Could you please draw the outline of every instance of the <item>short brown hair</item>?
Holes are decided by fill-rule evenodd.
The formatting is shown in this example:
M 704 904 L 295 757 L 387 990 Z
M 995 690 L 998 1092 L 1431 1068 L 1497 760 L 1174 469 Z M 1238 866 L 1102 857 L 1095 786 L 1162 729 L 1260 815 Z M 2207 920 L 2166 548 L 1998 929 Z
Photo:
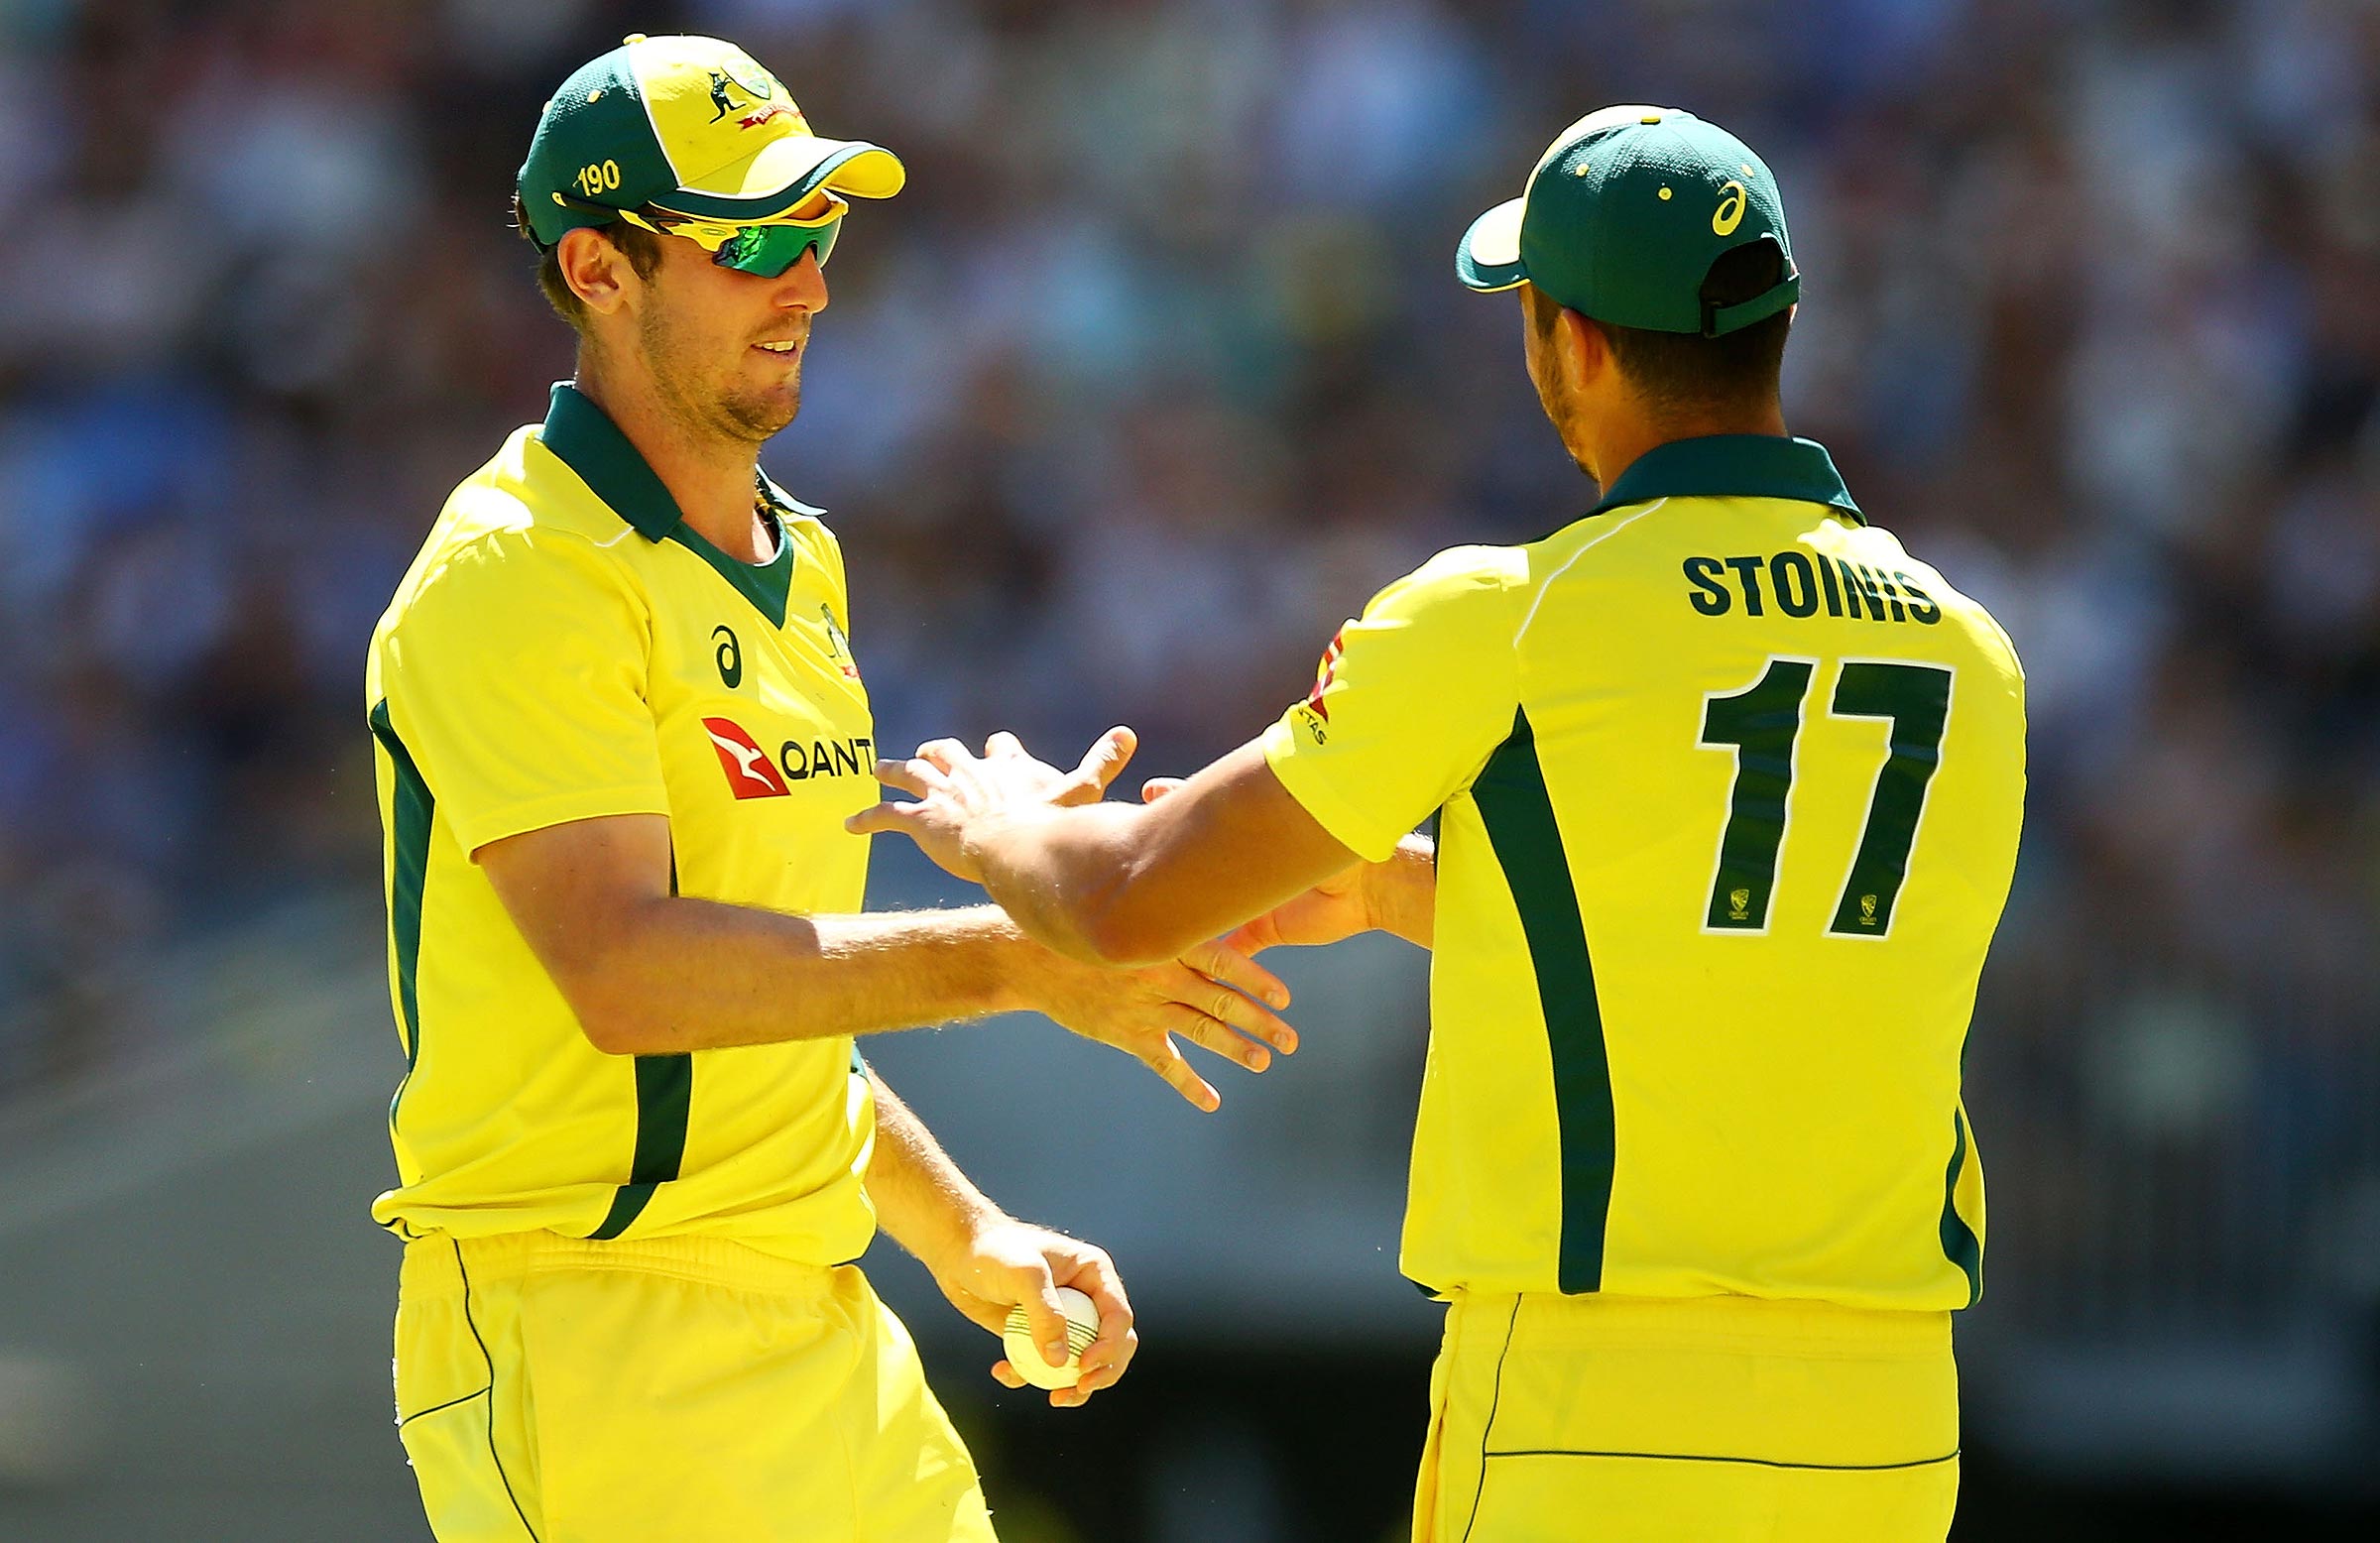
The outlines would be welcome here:
M 1779 396 L 1782 358 L 1791 322 L 1790 308 L 1719 337 L 1627 327 L 1588 318 L 1606 338 L 1616 364 L 1651 412 L 1659 415 L 1713 408 L 1753 408 L 1774 401 Z M 1747 301 L 1773 289 L 1785 276 L 1785 255 L 1773 241 L 1761 240 L 1732 247 L 1714 261 L 1698 293 L 1705 302 L 1723 306 Z M 1541 341 L 1549 341 L 1561 306 L 1532 288 L 1528 304 Z
M 582 299 L 572 291 L 561 273 L 557 243 L 540 254 L 536 283 L 551 308 L 576 331 L 584 336 L 590 319 Z M 663 260 L 658 236 L 622 219 L 594 228 L 623 253 L 640 279 L 650 279 Z M 514 208 L 517 231 L 535 246 L 524 208 L 517 193 Z

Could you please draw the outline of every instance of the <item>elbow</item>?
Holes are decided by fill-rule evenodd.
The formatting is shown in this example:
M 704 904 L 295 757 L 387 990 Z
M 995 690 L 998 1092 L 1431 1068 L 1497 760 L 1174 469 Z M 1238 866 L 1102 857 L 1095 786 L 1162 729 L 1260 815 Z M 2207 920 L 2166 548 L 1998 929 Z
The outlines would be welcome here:
M 1174 935 L 1180 928 L 1153 907 L 1132 905 L 1130 890 L 1119 887 L 1105 892 L 1078 915 L 1074 941 L 1078 946 L 1064 950 L 1087 962 L 1112 968 L 1135 968 L 1173 960 L 1198 939 Z
M 642 1023 L 636 1014 L 609 1009 L 599 1009 L 574 1003 L 573 1010 L 586 1040 L 597 1051 L 608 1056 L 633 1056 L 649 1052 L 651 1048 Z
M 589 1045 L 607 1056 L 633 1056 L 660 1051 L 653 1029 L 653 1016 L 634 996 L 617 985 L 592 975 L 578 975 L 567 979 L 557 974 L 554 980 Z

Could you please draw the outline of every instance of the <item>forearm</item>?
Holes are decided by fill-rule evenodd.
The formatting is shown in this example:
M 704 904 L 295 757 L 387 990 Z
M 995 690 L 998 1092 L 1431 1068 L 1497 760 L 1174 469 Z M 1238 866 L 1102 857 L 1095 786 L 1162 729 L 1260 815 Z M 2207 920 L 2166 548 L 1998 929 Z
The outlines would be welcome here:
M 799 916 L 671 895 L 643 902 L 605 931 L 606 943 L 586 960 L 570 994 L 592 1042 L 612 1053 L 654 1054 L 862 1033 L 938 1023 L 1024 1007 L 1015 985 L 1041 951 L 995 907 L 831 916 Z
M 1116 960 L 1102 927 L 1122 903 L 1130 903 L 1134 877 L 1143 864 L 1142 810 L 1133 806 L 1106 803 L 1069 810 L 1026 809 L 987 823 L 968 847 L 987 894 L 1032 939 L 1070 957 L 1098 964 Z M 1182 944 L 1226 929 L 1234 918 L 1222 917 L 1206 932 L 1182 928 Z
M 1429 838 L 1417 835 L 1405 837 L 1386 861 L 1367 866 L 1364 879 L 1366 907 L 1372 926 L 1427 949 L 1433 946 L 1435 897 L 1437 880 L 1435 844 Z
M 914 1115 L 872 1070 L 869 1074 L 875 1098 L 877 1131 L 865 1184 L 884 1230 L 930 1268 L 950 1258 L 991 1224 L 1008 1218 L 967 1179 Z

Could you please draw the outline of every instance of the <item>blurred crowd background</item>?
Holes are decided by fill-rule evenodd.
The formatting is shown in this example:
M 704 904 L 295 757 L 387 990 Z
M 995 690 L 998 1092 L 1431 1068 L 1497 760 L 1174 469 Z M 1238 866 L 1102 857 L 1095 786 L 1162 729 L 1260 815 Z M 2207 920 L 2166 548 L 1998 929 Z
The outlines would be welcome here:
M 732 36 L 782 76 L 822 133 L 879 140 L 907 160 L 908 190 L 849 219 L 809 360 L 803 415 L 765 462 L 841 533 L 882 744 L 1012 726 L 1056 759 L 1114 720 L 1140 727 L 1145 771 L 1182 771 L 1250 736 L 1301 691 L 1337 621 L 1440 545 L 1541 535 L 1590 504 L 1521 375 L 1517 307 L 1454 284 L 1453 241 L 1574 117 L 1613 100 L 1686 105 L 1759 147 L 1783 186 L 1806 290 L 1787 364 L 1788 422 L 1829 445 L 1868 513 L 2001 617 L 2030 670 L 2033 778 L 2024 855 L 1970 1049 L 1970 1105 L 1993 1189 L 1990 1290 L 1966 1357 L 1981 1482 L 2242 1493 L 2270 1505 L 2355 1506 L 2380 1378 L 2380 6 L 2336 0 L 0 0 L 0 1107 L 173 1053 L 186 1015 L 140 962 L 186 955 L 284 908 L 373 893 L 380 861 L 360 678 L 366 636 L 442 499 L 569 371 L 568 334 L 539 301 L 508 199 L 539 104 L 566 71 L 632 30 Z M 1388 1514 L 1405 1480 L 1402 1447 L 1381 1462 Z

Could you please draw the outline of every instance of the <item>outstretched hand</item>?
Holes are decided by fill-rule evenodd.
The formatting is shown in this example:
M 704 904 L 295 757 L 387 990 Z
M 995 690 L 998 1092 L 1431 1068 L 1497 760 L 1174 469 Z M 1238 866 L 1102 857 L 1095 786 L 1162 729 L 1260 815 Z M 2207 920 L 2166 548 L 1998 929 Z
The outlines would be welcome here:
M 880 781 L 918 800 L 904 804 L 888 799 L 847 819 L 847 830 L 863 834 L 890 831 L 908 836 L 937 864 L 959 879 L 980 882 L 982 876 L 966 855 L 967 836 L 978 823 L 1000 814 L 1098 802 L 1136 750 L 1136 734 L 1121 725 L 1097 739 L 1070 773 L 1032 758 L 1014 734 L 1004 731 L 991 735 L 980 758 L 954 738 L 928 742 L 906 761 L 880 761 L 874 771 Z
M 1221 1097 L 1184 1056 L 1175 1036 L 1261 1073 L 1276 1053 L 1294 1053 L 1297 1032 L 1273 1010 L 1291 1001 L 1286 985 L 1236 947 L 1207 940 L 1167 963 L 1126 970 L 1084 964 L 1051 951 L 1018 984 L 1032 1007 L 1073 1032 L 1135 1056 L 1201 1111 L 1219 1108 Z

